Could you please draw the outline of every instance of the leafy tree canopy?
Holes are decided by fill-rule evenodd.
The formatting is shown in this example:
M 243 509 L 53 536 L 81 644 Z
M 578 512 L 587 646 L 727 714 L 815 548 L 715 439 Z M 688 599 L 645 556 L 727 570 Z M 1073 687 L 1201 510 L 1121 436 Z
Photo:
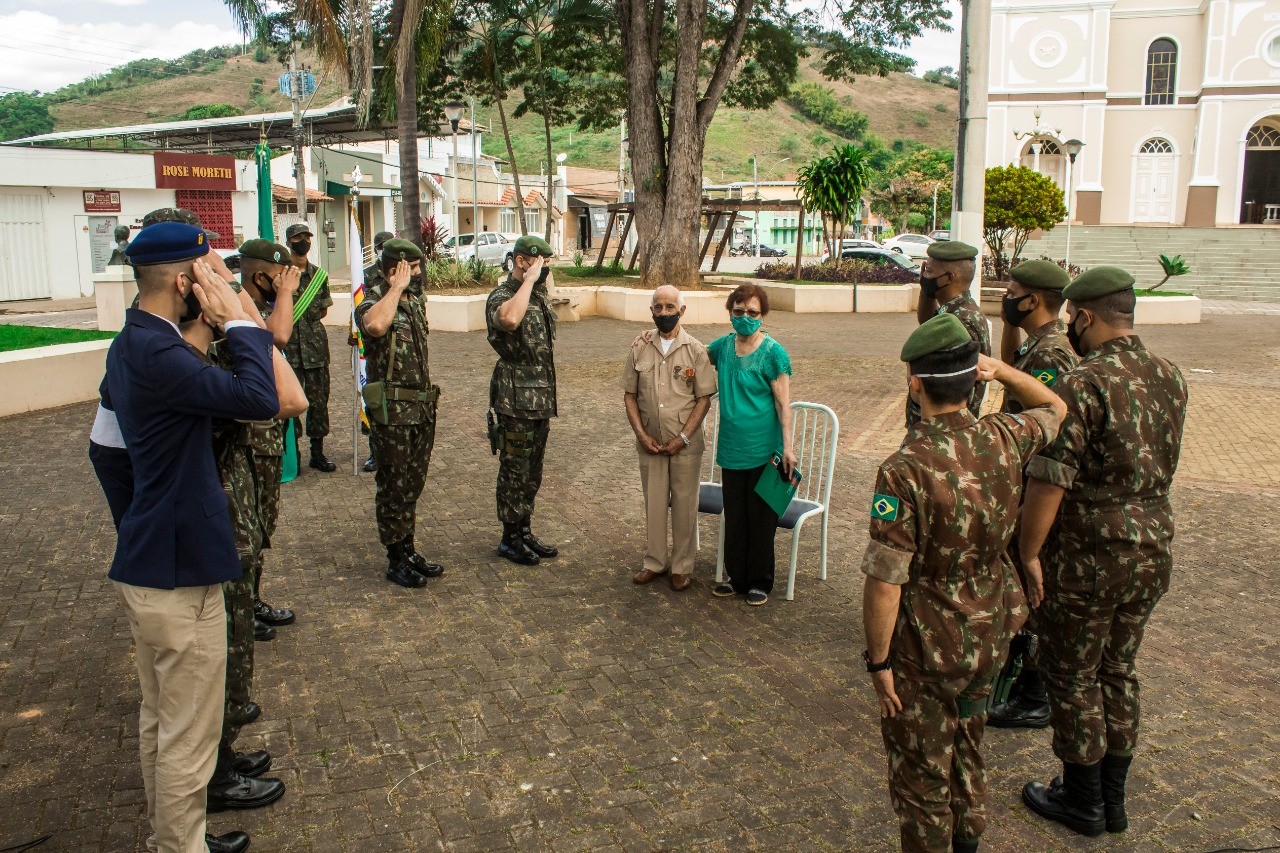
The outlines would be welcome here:
M 997 279 L 1003 279 L 1005 270 L 1017 262 L 1032 232 L 1038 229 L 1049 231 L 1067 216 L 1062 189 L 1050 178 L 1032 169 L 1019 166 L 999 166 L 987 169 L 985 181 L 984 239 L 991 251 Z
M 49 113 L 46 102 L 36 93 L 20 92 L 13 92 L 0 96 L 0 142 L 51 132 L 54 128 L 54 123 Z

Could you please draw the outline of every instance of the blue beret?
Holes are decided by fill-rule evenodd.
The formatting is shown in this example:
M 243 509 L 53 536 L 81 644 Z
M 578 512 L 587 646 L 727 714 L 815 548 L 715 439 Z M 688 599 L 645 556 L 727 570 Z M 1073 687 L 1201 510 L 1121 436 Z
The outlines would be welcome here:
M 167 221 L 153 224 L 142 229 L 124 251 L 132 265 L 141 266 L 171 263 L 205 256 L 210 250 L 205 231 L 183 222 Z

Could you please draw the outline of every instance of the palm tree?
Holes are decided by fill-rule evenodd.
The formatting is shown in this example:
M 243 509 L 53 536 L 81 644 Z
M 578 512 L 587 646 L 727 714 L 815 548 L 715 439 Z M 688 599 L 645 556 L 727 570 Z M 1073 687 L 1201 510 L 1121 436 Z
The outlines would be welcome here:
M 831 259 L 838 260 L 840 256 L 840 242 L 845 226 L 857 217 L 862 196 L 870 182 L 870 172 L 866 152 L 851 145 L 834 148 L 831 155 L 819 158 L 801 167 L 797 179 L 797 187 L 805 207 L 820 212 L 825 239 L 829 240 Z M 828 232 L 828 220 L 832 226 Z

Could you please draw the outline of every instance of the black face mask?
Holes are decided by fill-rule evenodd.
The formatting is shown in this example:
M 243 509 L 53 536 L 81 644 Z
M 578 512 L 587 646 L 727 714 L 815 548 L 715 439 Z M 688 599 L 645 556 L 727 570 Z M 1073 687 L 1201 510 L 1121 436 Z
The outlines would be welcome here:
M 1002 317 L 1009 324 L 1016 327 L 1020 326 L 1035 309 L 1025 310 L 1018 307 L 1025 299 L 1029 298 L 1032 294 L 1025 294 L 1021 297 L 1013 296 L 1005 296 L 1002 300 Z
M 679 323 L 681 315 L 677 314 L 662 315 L 654 314 L 653 319 L 659 331 L 663 334 L 668 334 L 674 330 Z
M 301 256 L 306 256 L 309 252 L 312 245 L 310 241 L 297 241 L 290 244 L 290 247 L 294 254 Z
M 549 274 L 549 267 L 544 265 L 542 270 L 535 282 L 535 287 L 544 287 Z
M 253 279 L 253 283 L 259 290 L 266 301 L 271 302 L 276 301 L 277 293 L 269 276 L 264 273 L 255 273 Z M 259 277 L 266 280 L 266 284 L 263 284 Z
M 1077 355 L 1083 358 L 1086 354 L 1086 350 L 1082 340 L 1083 331 L 1078 331 L 1074 321 L 1068 325 L 1067 332 L 1068 341 Z M 1081 316 L 1077 313 L 1077 319 Z
M 923 295 L 929 298 L 935 297 L 939 289 L 939 283 L 942 276 L 928 277 L 922 271 L 920 275 L 920 282 Z
M 194 284 L 191 289 L 184 297 L 184 310 L 179 319 L 179 323 L 186 323 L 196 319 L 202 314 L 202 307 L 194 291 Z
M 416 296 L 421 294 L 423 286 L 423 278 L 422 274 L 415 274 L 410 276 L 409 282 L 406 291 Z

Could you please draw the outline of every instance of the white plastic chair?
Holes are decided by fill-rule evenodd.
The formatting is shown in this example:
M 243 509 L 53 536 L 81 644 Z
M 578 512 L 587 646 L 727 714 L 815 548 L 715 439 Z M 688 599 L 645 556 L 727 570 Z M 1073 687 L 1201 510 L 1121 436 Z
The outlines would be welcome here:
M 704 435 L 704 457 L 706 469 L 699 485 L 699 514 L 706 514 L 721 516 L 723 512 L 723 496 L 719 476 L 719 469 L 715 462 L 718 434 L 718 417 L 719 413 L 718 393 L 712 396 L 710 409 L 704 420 L 702 428 Z M 695 545 L 697 551 L 701 549 L 700 532 L 700 523 L 695 528 Z
M 779 518 L 778 527 L 792 531 L 791 551 L 786 600 L 793 600 L 800 532 L 806 520 L 821 515 L 821 541 L 819 575 L 823 581 L 827 576 L 829 503 L 839 436 L 838 418 L 833 410 L 824 405 L 806 402 L 792 402 L 793 436 L 798 468 L 804 477 L 786 512 Z M 724 581 L 723 547 L 724 531 L 722 510 L 723 498 L 717 485 L 721 516 L 719 550 L 717 558 L 717 583 Z

